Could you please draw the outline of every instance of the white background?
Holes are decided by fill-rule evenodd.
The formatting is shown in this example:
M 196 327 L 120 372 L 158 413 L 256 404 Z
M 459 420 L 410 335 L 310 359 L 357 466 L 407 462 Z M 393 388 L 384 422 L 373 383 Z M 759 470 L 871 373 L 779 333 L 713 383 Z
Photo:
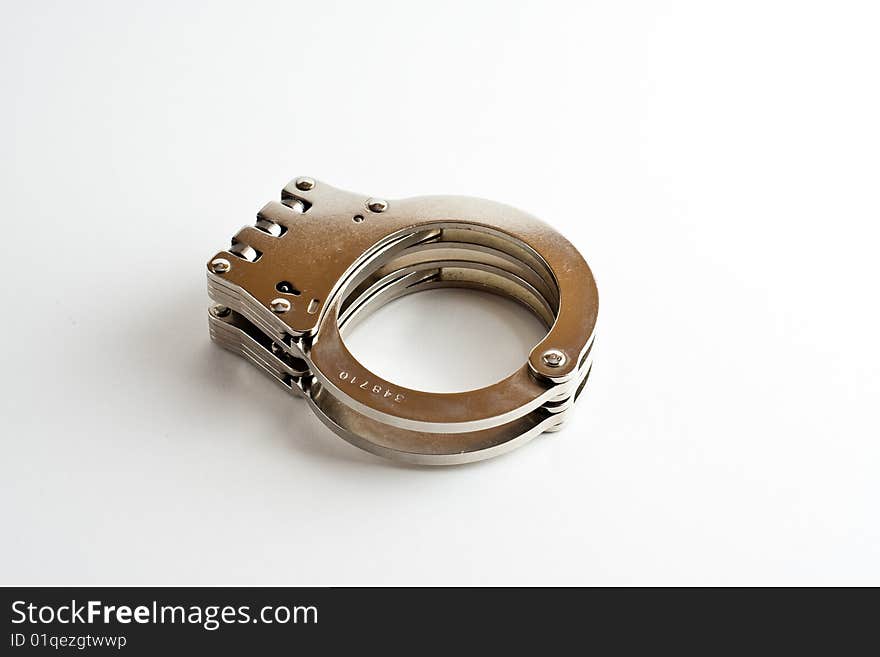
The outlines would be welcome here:
M 872 2 L 464 2 L 288 2 L 4 3 L 0 20 L 0 203 L 2 222 L 2 459 L 0 463 L 0 584 L 880 584 L 880 453 L 877 259 L 880 215 L 880 12 Z M 568 427 L 493 461 L 441 470 L 398 466 L 357 450 L 326 430 L 304 404 L 208 339 L 204 263 L 290 179 L 301 173 L 384 198 L 446 193 L 474 195 L 509 203 L 543 217 L 579 246 L 596 274 L 601 299 L 597 365 Z M 383 375 L 437 389 L 470 388 L 519 366 L 540 333 L 533 320 L 501 301 L 455 291 L 412 296 L 378 313 L 351 338 L 352 349 Z

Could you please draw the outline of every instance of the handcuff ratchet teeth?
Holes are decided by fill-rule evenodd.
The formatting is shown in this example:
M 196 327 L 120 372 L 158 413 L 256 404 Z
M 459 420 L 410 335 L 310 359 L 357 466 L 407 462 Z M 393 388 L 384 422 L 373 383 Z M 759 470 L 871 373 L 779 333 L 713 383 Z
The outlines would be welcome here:
M 453 464 L 480 460 L 504 453 L 540 434 L 559 429 L 589 378 L 599 295 L 590 268 L 572 244 L 542 221 L 510 206 L 481 199 L 453 196 L 430 196 L 388 201 L 339 190 L 313 178 L 299 177 L 284 187 L 280 202 L 270 202 L 259 211 L 255 224 L 241 229 L 232 239 L 229 248 L 216 254 L 207 264 L 210 336 L 216 343 L 241 355 L 296 394 L 303 395 L 319 418 L 340 437 L 370 452 L 399 461 L 422 464 Z M 355 323 L 390 300 L 419 291 L 446 287 L 465 287 L 495 293 L 524 303 L 549 330 L 519 370 L 493 385 L 465 392 L 439 393 L 409 389 L 386 380 L 367 369 L 348 350 L 342 337 Z

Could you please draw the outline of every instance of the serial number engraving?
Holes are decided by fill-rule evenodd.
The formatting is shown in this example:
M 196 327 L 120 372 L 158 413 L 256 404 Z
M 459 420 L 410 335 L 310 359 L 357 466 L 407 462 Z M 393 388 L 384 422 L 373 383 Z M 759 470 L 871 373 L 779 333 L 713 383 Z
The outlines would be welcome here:
M 339 376 L 340 380 L 345 381 L 362 389 L 367 390 L 374 394 L 383 398 L 390 398 L 395 402 L 399 403 L 405 399 L 404 395 L 396 392 L 389 388 L 376 384 L 372 384 L 367 380 L 356 375 L 352 375 L 346 371 L 340 371 Z

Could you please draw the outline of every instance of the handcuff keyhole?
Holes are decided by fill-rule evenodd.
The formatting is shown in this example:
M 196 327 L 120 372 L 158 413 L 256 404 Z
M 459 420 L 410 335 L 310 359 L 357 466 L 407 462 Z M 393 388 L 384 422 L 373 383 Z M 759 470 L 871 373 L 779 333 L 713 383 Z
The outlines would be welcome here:
M 354 216 L 353 216 L 352 220 L 356 223 L 360 223 L 364 221 L 364 216 L 359 214 Z
M 289 294 L 294 296 L 298 296 L 301 294 L 300 290 L 296 289 L 290 282 L 286 281 L 280 281 L 275 286 L 277 291 L 285 294 Z

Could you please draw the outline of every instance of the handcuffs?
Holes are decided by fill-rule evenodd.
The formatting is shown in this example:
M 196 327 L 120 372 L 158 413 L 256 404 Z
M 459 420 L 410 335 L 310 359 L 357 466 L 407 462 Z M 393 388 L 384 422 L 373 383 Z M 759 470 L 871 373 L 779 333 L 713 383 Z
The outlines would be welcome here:
M 469 197 L 429 196 L 387 201 L 341 190 L 314 179 L 300 176 L 283 189 L 280 202 L 270 202 L 259 211 L 255 224 L 239 230 L 228 249 L 217 253 L 207 264 L 210 336 L 216 343 L 241 355 L 308 402 L 319 418 L 340 437 L 367 451 L 399 461 L 421 464 L 454 464 L 486 459 L 513 449 L 541 433 L 559 430 L 590 375 L 599 294 L 590 269 L 574 246 L 546 224 L 524 212 L 499 203 Z M 525 364 L 506 378 L 484 388 L 462 392 L 440 393 L 409 389 L 386 380 L 364 367 L 348 350 L 342 337 L 358 320 L 389 301 L 407 294 L 444 287 L 474 288 L 512 298 L 532 310 L 549 331 L 531 351 Z

